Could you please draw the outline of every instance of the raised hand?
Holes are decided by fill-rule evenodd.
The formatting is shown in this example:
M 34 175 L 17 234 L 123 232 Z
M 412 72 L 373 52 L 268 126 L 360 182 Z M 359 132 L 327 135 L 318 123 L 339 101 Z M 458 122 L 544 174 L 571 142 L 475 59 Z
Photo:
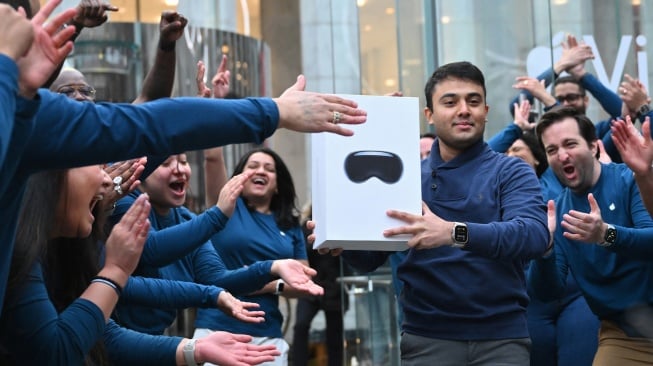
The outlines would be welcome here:
M 562 43 L 562 53 L 560 58 L 554 66 L 554 71 L 559 75 L 563 70 L 568 72 L 577 79 L 583 76 L 586 72 L 584 66 L 586 61 L 594 58 L 593 52 L 590 46 L 586 44 L 580 43 L 577 40 L 574 35 L 568 35 L 566 41 Z
M 599 153 L 599 161 L 602 163 L 607 164 L 612 162 L 612 160 L 608 153 L 606 152 L 605 147 L 602 140 L 598 139 L 597 142 Z
M 635 117 L 641 106 L 645 104 L 649 104 L 651 100 L 647 93 L 646 89 L 640 81 L 625 73 L 624 78 L 625 79 L 621 84 L 619 90 L 619 94 L 626 108 L 622 116 L 630 115 L 631 117 Z
M 650 120 L 647 116 L 642 126 L 642 137 L 633 124 L 630 116 L 626 116 L 625 120 L 613 120 L 611 128 L 612 132 L 612 138 L 619 153 L 623 160 L 636 175 L 645 176 L 651 172 L 653 161 L 653 144 L 651 141 L 650 124 Z
M 231 217 L 233 213 L 237 199 L 240 195 L 244 187 L 245 182 L 255 174 L 254 170 L 249 172 L 245 172 L 235 176 L 228 181 L 221 190 L 218 199 L 217 206 L 227 217 Z
M 188 20 L 182 15 L 173 11 L 164 11 L 161 15 L 159 27 L 160 32 L 159 47 L 165 50 L 174 48 L 176 42 L 183 34 L 184 29 L 188 22 Z
M 212 80 L 213 94 L 213 98 L 223 98 L 229 93 L 230 89 L 230 72 L 227 68 L 227 55 L 222 55 L 221 62 Z
M 514 112 L 514 123 L 523 131 L 529 131 L 536 127 L 536 123 L 532 122 L 528 120 L 530 113 L 530 103 L 528 99 L 524 99 L 520 104 L 516 103 L 513 104 Z
M 72 18 L 72 23 L 78 30 L 85 27 L 90 28 L 100 26 L 108 20 L 107 11 L 119 11 L 118 7 L 112 5 L 100 0 L 81 0 L 77 7 L 77 14 Z
M 67 27 L 62 29 L 62 26 L 76 14 L 76 9 L 69 9 L 54 17 L 51 21 L 44 25 L 45 21 L 62 0 L 49 0 L 31 20 L 34 36 L 33 42 L 26 55 L 17 61 L 20 70 L 19 83 L 19 94 L 24 97 L 30 99 L 34 97 L 38 88 L 46 82 L 70 52 L 73 46 L 69 40 L 75 31 L 75 27 Z
M 0 4 L 0 19 L 3 19 L 0 23 L 0 54 L 3 54 L 16 61 L 21 57 L 26 54 L 32 44 L 34 37 L 34 31 L 30 22 L 26 17 L 24 11 L 16 11 L 11 6 L 4 4 Z
M 516 83 L 512 87 L 516 89 L 526 90 L 531 93 L 534 97 L 542 102 L 546 106 L 550 106 L 555 105 L 556 101 L 554 97 L 546 91 L 545 82 L 544 80 L 538 80 L 534 78 L 526 76 L 521 76 L 516 78 Z
M 306 84 L 304 76 L 300 75 L 294 85 L 289 88 L 278 98 L 274 99 L 279 110 L 279 127 L 301 132 L 330 132 L 345 136 L 352 136 L 354 132 L 341 126 L 343 124 L 360 124 L 366 122 L 367 112 L 357 108 L 356 102 L 333 95 L 304 91 Z
M 406 222 L 409 225 L 384 230 L 383 236 L 390 237 L 402 234 L 409 234 L 413 236 L 407 243 L 409 247 L 417 249 L 429 249 L 452 244 L 451 234 L 453 227 L 453 223 L 444 220 L 433 213 L 423 201 L 422 204 L 423 215 L 416 215 L 405 212 L 390 210 L 386 213 L 390 217 Z
M 109 175 L 114 185 L 114 189 L 111 189 L 105 196 L 103 201 L 102 201 L 105 207 L 110 207 L 120 198 L 136 189 L 141 182 L 138 179 L 145 168 L 147 161 L 146 157 L 114 163 L 103 168 Z
M 230 333 L 221 331 L 217 331 L 204 338 L 198 339 L 196 343 L 195 356 L 195 361 L 199 364 L 206 362 L 217 364 L 224 366 L 239 366 L 256 365 L 265 362 L 269 362 L 273 361 L 275 357 L 281 355 L 274 345 L 258 345 L 250 344 L 252 337 L 248 335 Z
M 198 96 L 200 97 L 207 98 L 211 97 L 211 90 L 206 85 L 204 79 L 206 71 L 206 67 L 204 63 L 200 60 L 197 64 L 196 83 L 198 91 Z
M 142 250 L 150 228 L 150 223 L 148 217 L 151 208 L 147 194 L 142 194 L 136 199 L 134 203 L 120 220 L 113 228 L 106 242 L 106 252 L 104 270 L 110 270 L 113 274 L 112 278 L 124 286 L 128 278 L 134 271 L 139 261 Z
M 259 308 L 260 304 L 249 302 L 242 302 L 227 291 L 221 291 L 218 297 L 217 307 L 226 314 L 244 322 L 253 323 L 260 323 L 266 320 L 264 319 L 265 311 L 255 310 L 249 310 L 252 309 Z
M 274 260 L 272 267 L 271 272 L 276 275 L 282 278 L 286 284 L 294 290 L 307 295 L 321 295 L 325 292 L 322 287 L 314 283 L 311 278 L 317 274 L 315 270 L 294 259 L 284 259 L 282 260 Z M 288 290 L 284 290 L 285 293 Z
M 602 242 L 606 228 L 601 215 L 601 211 L 592 193 L 588 193 L 588 200 L 590 207 L 590 212 L 586 213 L 574 210 L 570 210 L 568 213 L 563 215 L 563 219 L 560 226 L 565 230 L 563 233 L 564 237 L 570 240 L 579 241 L 587 243 L 597 243 Z

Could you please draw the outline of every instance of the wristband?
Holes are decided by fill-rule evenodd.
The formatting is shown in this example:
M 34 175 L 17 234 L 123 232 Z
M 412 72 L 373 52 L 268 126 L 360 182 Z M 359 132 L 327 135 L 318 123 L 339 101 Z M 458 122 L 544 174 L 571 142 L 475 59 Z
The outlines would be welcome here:
M 110 287 L 112 287 L 119 297 L 122 293 L 122 288 L 118 283 L 111 279 L 106 277 L 100 276 L 99 275 L 92 278 L 91 283 L 102 283 Z
M 184 345 L 183 350 L 183 355 L 186 365 L 191 366 L 198 366 L 198 365 L 195 359 L 195 346 L 197 339 L 189 339 L 189 341 Z

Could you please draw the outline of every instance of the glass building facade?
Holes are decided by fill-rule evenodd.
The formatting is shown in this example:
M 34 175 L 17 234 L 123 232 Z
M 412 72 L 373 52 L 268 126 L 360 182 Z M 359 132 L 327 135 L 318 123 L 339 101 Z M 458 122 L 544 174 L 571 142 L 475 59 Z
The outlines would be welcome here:
M 131 100 L 136 94 L 156 48 L 157 25 L 160 11 L 177 9 L 189 18 L 189 25 L 179 45 L 175 95 L 194 95 L 196 61 L 203 59 L 211 76 L 222 53 L 230 54 L 234 88 L 245 96 L 276 96 L 293 83 L 297 74 L 304 73 L 308 81 L 307 90 L 325 92 L 380 95 L 399 90 L 406 96 L 419 97 L 423 109 L 425 81 L 438 66 L 449 62 L 467 60 L 477 65 L 485 73 L 490 111 L 485 137 L 489 138 L 511 122 L 509 101 L 518 93 L 512 86 L 517 76 L 535 76 L 552 65 L 561 53 L 561 43 L 568 33 L 593 47 L 595 58 L 586 63 L 586 68 L 614 92 L 626 73 L 639 79 L 649 90 L 652 77 L 647 44 L 649 38 L 653 39 L 653 0 L 259 0 L 113 0 L 121 11 L 110 15 L 111 21 L 100 29 L 85 31 L 70 62 L 92 76 L 92 81 L 104 99 Z M 395 319 L 383 314 L 397 307 L 387 283 L 389 269 L 385 267 L 369 277 L 349 279 L 348 294 L 358 305 L 351 304 L 347 320 L 346 362 L 398 365 L 397 330 Z M 288 162 L 297 186 L 301 206 L 310 196 L 310 137 L 279 131 L 267 143 Z M 195 167 L 196 197 L 201 203 L 201 160 L 198 156 Z M 587 113 L 594 120 L 607 118 L 593 98 Z M 235 160 L 243 149 L 229 152 L 228 159 Z M 62 8 L 76 5 L 78 0 L 65 0 Z M 422 120 L 421 131 L 430 131 L 430 127 Z M 382 328 L 376 333 L 373 323 Z

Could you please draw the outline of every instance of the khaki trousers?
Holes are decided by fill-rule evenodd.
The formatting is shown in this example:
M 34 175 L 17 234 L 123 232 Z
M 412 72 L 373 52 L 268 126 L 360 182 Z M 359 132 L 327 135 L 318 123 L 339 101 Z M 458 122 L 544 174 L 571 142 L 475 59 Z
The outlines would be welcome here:
M 653 340 L 645 338 L 637 338 L 629 337 L 613 322 L 603 320 L 601 324 L 599 335 L 599 342 L 598 349 L 593 362 L 593 366 L 620 366 L 653 365 Z

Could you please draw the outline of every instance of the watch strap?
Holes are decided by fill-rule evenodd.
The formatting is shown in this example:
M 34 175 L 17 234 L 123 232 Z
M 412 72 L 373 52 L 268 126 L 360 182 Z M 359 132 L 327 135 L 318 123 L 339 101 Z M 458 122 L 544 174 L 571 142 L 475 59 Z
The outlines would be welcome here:
M 280 295 L 284 290 L 285 286 L 285 283 L 283 279 L 278 279 L 276 283 L 276 286 L 274 294 L 276 295 Z
M 195 339 L 191 339 L 184 345 L 183 350 L 183 355 L 186 365 L 191 366 L 198 366 L 198 365 L 195 359 L 195 345 L 197 340 Z
M 608 247 L 614 244 L 616 240 L 617 236 L 617 232 L 615 227 L 611 224 L 607 224 L 607 228 L 605 232 L 604 236 L 601 242 L 597 243 L 599 246 Z

